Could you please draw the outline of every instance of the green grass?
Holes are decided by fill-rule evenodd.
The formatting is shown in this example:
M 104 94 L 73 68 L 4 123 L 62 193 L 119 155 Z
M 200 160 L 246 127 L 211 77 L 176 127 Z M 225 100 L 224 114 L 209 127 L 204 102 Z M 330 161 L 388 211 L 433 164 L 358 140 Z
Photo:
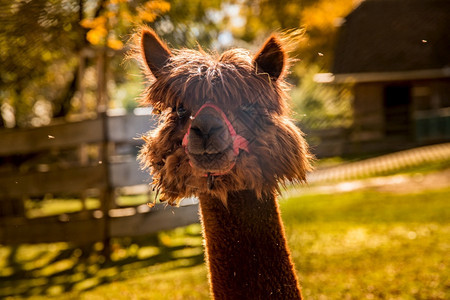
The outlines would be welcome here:
M 25 200 L 26 216 L 29 218 L 34 218 L 54 215 L 58 215 L 64 213 L 68 213 L 77 212 L 83 209 L 83 205 L 81 199 L 48 199 L 37 201 L 38 202 L 29 200 Z M 90 210 L 95 209 L 99 209 L 101 205 L 100 200 L 95 198 L 87 198 L 85 203 L 86 209 Z
M 311 195 L 290 199 L 282 203 L 283 217 L 290 246 L 302 283 L 306 299 L 450 299 L 450 272 L 447 268 L 450 264 L 450 188 L 441 190 L 414 194 L 399 194 L 383 193 L 369 190 L 330 195 Z
M 413 194 L 383 193 L 373 190 L 363 190 L 330 195 L 310 194 L 281 201 L 280 205 L 289 243 L 306 299 L 450 299 L 450 188 L 428 191 Z M 17 299 L 28 297 L 38 299 L 209 299 L 206 267 L 203 260 L 200 226 L 196 224 L 152 236 L 133 239 L 129 238 L 113 240 L 112 261 L 107 262 L 101 253 L 102 244 L 98 243 L 84 248 L 78 248 L 66 243 L 31 245 L 22 245 L 18 247 L 0 247 L 0 298 Z

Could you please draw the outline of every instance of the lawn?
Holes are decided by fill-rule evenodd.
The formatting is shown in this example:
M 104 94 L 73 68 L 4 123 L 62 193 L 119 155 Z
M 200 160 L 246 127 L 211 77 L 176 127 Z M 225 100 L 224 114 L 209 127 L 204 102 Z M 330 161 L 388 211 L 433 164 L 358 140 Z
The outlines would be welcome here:
M 303 285 L 303 292 L 307 299 L 450 299 L 450 272 L 448 268 L 450 264 L 450 188 L 414 194 L 402 194 L 382 193 L 371 190 L 330 195 L 309 195 L 304 197 L 292 198 L 282 203 L 283 217 L 291 250 Z
M 429 190 L 412 194 L 389 193 L 368 189 L 351 192 L 328 194 L 310 194 L 288 198 L 280 203 L 289 243 L 306 299 L 450 299 L 450 187 L 438 190 Z M 112 260 L 107 262 L 101 254 L 102 244 L 98 243 L 85 248 L 77 248 L 65 243 L 30 245 L 15 247 L 0 247 L 0 298 L 17 299 L 28 297 L 38 299 L 209 299 L 206 269 L 203 260 L 200 226 L 196 224 L 143 238 L 114 240 Z

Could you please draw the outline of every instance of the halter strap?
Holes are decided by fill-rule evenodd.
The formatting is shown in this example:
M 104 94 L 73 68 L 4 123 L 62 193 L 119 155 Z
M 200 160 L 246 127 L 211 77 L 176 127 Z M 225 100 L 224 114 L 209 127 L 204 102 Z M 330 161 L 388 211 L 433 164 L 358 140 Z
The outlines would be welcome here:
M 248 146 L 248 141 L 242 136 L 237 134 L 236 131 L 229 120 L 226 115 L 219 107 L 214 104 L 208 102 L 203 104 L 194 116 L 193 119 L 195 119 L 202 110 L 208 107 L 214 109 L 221 117 L 224 121 L 227 126 L 229 132 L 233 142 L 233 153 L 236 158 L 239 154 L 240 148 L 248 153 L 250 153 Z M 187 153 L 187 148 L 190 131 L 192 122 L 188 128 L 186 133 L 183 138 L 182 142 L 182 146 L 184 147 Z M 221 173 L 208 173 L 211 175 L 217 176 L 227 174 L 234 166 L 235 162 L 234 161 L 230 168 L 228 168 L 225 172 Z M 209 175 L 205 174 L 206 178 Z

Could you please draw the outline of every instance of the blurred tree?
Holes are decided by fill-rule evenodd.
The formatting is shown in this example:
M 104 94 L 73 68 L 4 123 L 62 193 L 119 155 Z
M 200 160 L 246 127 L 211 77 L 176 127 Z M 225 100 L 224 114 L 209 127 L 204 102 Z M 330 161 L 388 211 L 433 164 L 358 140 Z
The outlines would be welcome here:
M 40 125 L 48 123 L 50 119 L 67 115 L 71 107 L 71 101 L 77 89 L 79 77 L 78 67 L 81 59 L 87 59 L 78 55 L 87 47 L 89 42 L 96 46 L 102 43 L 102 34 L 108 30 L 100 25 L 121 29 L 125 27 L 118 24 L 117 19 L 128 21 L 122 15 L 116 16 L 124 10 L 118 10 L 119 1 L 110 1 L 54 0 L 50 1 L 40 0 L 23 1 L 17 0 L 13 1 L 1 0 L 0 9 L 2 28 L 0 39 L 1 54 L 0 91 L 2 111 L 7 111 L 8 106 L 14 112 L 13 125 L 18 126 Z M 122 44 L 115 36 L 116 29 L 105 40 L 106 46 L 115 49 L 121 48 Z M 84 28 L 80 25 L 91 25 L 85 15 L 91 15 L 96 26 Z M 142 12 L 140 16 L 145 20 L 152 14 L 148 11 L 145 17 Z M 2 116 L 0 125 L 6 125 Z M 139 6 L 135 9 L 145 10 Z
M 103 81 L 104 89 L 108 88 L 110 94 L 114 94 L 117 101 L 128 101 L 124 106 L 132 108 L 133 99 L 140 90 L 140 79 L 133 73 L 136 66 L 122 65 L 127 40 L 136 26 L 142 24 L 150 25 L 174 47 L 186 46 L 191 47 L 196 45 L 196 41 L 207 47 L 217 37 L 221 24 L 216 17 L 221 8 L 222 0 L 194 0 L 190 1 L 176 0 L 12 0 L 0 0 L 0 84 L 0 127 L 9 126 L 37 126 L 49 123 L 52 118 L 65 117 L 71 112 L 83 110 L 82 106 L 91 111 L 95 111 L 97 103 L 97 90 L 102 89 L 97 84 L 99 73 L 108 71 Z M 105 70 L 99 69 L 98 58 L 103 55 Z M 86 87 L 82 97 L 78 91 L 80 85 Z M 134 95 L 128 95 L 129 91 L 134 91 Z M 84 71 L 80 72 L 81 65 Z
M 320 72 L 320 68 L 316 65 L 310 65 L 307 69 L 302 72 L 303 74 L 300 84 L 293 88 L 291 93 L 293 104 L 292 108 L 295 112 L 293 117 L 301 123 L 301 126 L 310 129 L 320 129 L 334 127 L 348 127 L 352 121 L 352 112 L 351 105 L 352 101 L 351 86 L 347 84 L 338 86 L 334 85 L 326 85 L 318 83 L 314 81 L 314 75 Z
M 311 2 L 318 1 L 316 0 L 244 0 L 241 13 L 246 20 L 245 26 L 241 30 L 237 29 L 235 33 L 239 34 L 239 37 L 246 41 L 250 42 L 262 34 L 264 35 L 275 30 L 296 28 L 300 26 L 300 18 L 302 9 Z
M 133 28 L 139 25 L 153 23 L 161 15 L 167 12 L 170 8 L 170 3 L 162 0 L 138 0 L 134 1 L 124 0 L 103 0 L 98 3 L 97 9 L 88 11 L 85 11 L 85 17 L 80 22 L 81 26 L 87 30 L 86 35 L 86 40 L 93 46 L 96 51 L 96 83 L 89 86 L 91 92 L 90 103 L 95 102 L 98 111 L 103 111 L 112 106 L 124 107 L 124 105 L 115 101 L 110 101 L 109 96 L 113 93 L 121 94 L 118 86 L 125 82 L 132 82 L 133 78 L 129 76 L 128 70 L 124 70 L 122 63 L 126 49 L 124 49 L 125 40 L 131 35 Z M 83 111 L 86 104 L 89 100 L 83 94 L 83 99 L 77 99 L 76 103 L 79 110 Z M 134 93 L 132 97 L 136 97 L 137 93 Z M 115 96 L 112 100 L 117 100 Z M 84 83 L 83 87 L 87 87 Z
M 219 14 L 222 7 L 222 3 L 227 2 L 220 0 L 192 0 L 188 1 L 182 0 L 169 0 L 171 7 L 170 11 L 155 22 L 154 27 L 158 34 L 166 41 L 175 47 L 196 47 L 198 43 L 206 48 L 210 46 L 212 42 L 216 40 L 219 32 L 223 26 L 220 19 L 214 18 Z
M 304 8 L 301 13 L 301 25 L 305 27 L 306 31 L 306 43 L 299 49 L 304 60 L 310 63 L 317 63 L 324 71 L 329 71 L 331 66 L 338 29 L 344 21 L 344 17 L 352 11 L 361 1 L 359 0 L 321 0 Z
M 160 0 L 136 1 L 132 2 L 128 0 L 101 0 L 93 15 L 83 18 L 80 22 L 81 26 L 88 29 L 86 34 L 86 38 L 92 45 L 99 46 L 106 46 L 115 50 L 119 50 L 123 48 L 123 41 L 119 38 L 130 33 L 130 28 L 136 24 L 153 22 L 161 15 L 170 10 L 170 3 L 166 1 Z
M 34 105 L 44 98 L 51 98 L 54 103 L 54 115 L 60 115 L 64 109 L 64 99 L 74 77 L 70 71 L 77 65 L 74 55 L 80 45 L 76 41 L 82 40 L 82 28 L 78 25 L 79 17 L 75 12 L 79 9 L 79 3 L 75 1 L 45 1 L 41 0 L 23 1 L 16 1 L 0 0 L 0 18 L 1 22 L 0 41 L 0 95 L 2 111 L 9 107 L 14 113 L 14 126 L 22 126 L 33 123 L 33 117 L 42 113 L 42 107 L 33 113 Z
M 304 40 L 300 45 L 298 51 L 298 56 L 307 64 L 319 64 L 323 69 L 328 70 L 330 66 L 337 30 L 343 19 L 361 0 L 245 0 L 241 10 L 241 14 L 246 20 L 245 25 L 239 28 L 235 28 L 233 32 L 237 37 L 250 42 L 262 36 L 266 36 L 271 32 L 275 30 L 286 30 L 298 28 L 305 28 Z
M 349 126 L 352 120 L 351 107 L 352 97 L 348 86 L 335 86 L 319 84 L 314 81 L 314 74 L 322 72 L 328 72 L 331 66 L 337 32 L 346 15 L 359 4 L 361 0 L 245 0 L 240 13 L 246 21 L 244 26 L 233 29 L 234 35 L 247 41 L 260 40 L 260 36 L 266 36 L 275 29 L 282 30 L 288 30 L 299 27 L 304 29 L 303 39 L 298 43 L 298 47 L 292 54 L 300 60 L 293 66 L 290 81 L 296 85 L 292 92 L 293 108 L 296 113 L 295 118 L 308 128 L 323 128 L 341 126 Z
M 351 0 L 133 0 L 0 0 L 0 114 L 0 126 L 38 126 L 48 123 L 53 118 L 64 117 L 73 112 L 82 111 L 83 102 L 86 110 L 95 111 L 98 97 L 97 92 L 101 87 L 97 86 L 99 68 L 98 63 L 99 55 L 103 55 L 105 65 L 109 71 L 103 82 L 104 90 L 108 89 L 116 106 L 132 109 L 135 103 L 134 98 L 141 89 L 135 65 L 122 65 L 123 55 L 126 51 L 126 41 L 137 24 L 149 24 L 173 47 L 196 47 L 197 43 L 206 48 L 224 48 L 240 40 L 250 43 L 260 43 L 271 31 L 305 27 L 304 39 L 295 55 L 302 59 L 293 72 L 293 82 L 298 83 L 311 64 L 319 65 L 321 70 L 327 70 L 331 61 L 334 37 L 341 18 L 359 1 Z M 79 86 L 85 86 L 84 94 L 79 92 Z

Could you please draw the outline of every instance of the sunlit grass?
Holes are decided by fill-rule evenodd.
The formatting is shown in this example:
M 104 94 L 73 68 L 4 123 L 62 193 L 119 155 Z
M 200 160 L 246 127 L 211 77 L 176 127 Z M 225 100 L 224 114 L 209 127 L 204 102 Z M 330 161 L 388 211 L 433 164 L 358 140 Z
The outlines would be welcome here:
M 148 195 L 123 195 L 119 197 L 116 200 L 117 205 L 122 206 L 135 206 L 149 202 L 151 200 Z
M 83 207 L 83 202 L 79 199 L 48 199 L 37 202 L 31 201 L 29 200 L 25 201 L 26 213 L 27 218 L 34 218 L 46 216 L 57 215 L 65 213 L 70 213 L 74 212 L 81 211 Z M 86 209 L 89 210 L 96 209 L 100 208 L 100 203 L 99 199 L 93 198 L 89 198 L 85 200 Z
M 305 299 L 450 299 L 450 274 L 448 270 L 450 263 L 450 188 L 410 194 L 381 192 L 366 189 L 354 192 L 327 194 L 307 194 L 280 201 L 287 239 L 299 274 Z M 66 243 L 34 245 L 23 245 L 17 248 L 0 246 L 0 298 L 9 295 L 9 299 L 20 299 L 19 295 L 30 296 L 34 299 L 45 299 L 50 296 L 54 299 L 210 299 L 206 267 L 203 260 L 203 250 L 200 224 L 190 226 L 160 233 L 150 237 L 116 239 L 112 241 L 112 260 L 108 262 L 101 254 L 102 245 L 98 243 L 88 248 L 74 248 Z
M 287 201 L 282 201 L 281 205 L 283 212 L 283 218 L 288 226 L 306 222 L 323 223 L 339 222 L 362 223 L 387 223 L 410 222 L 435 222 L 446 223 L 450 221 L 450 201 L 446 201 L 450 194 L 450 187 L 442 190 L 427 191 L 413 194 L 402 194 L 374 191 L 376 190 L 363 190 L 352 192 L 328 194 L 311 194 L 289 198 Z
M 450 226 L 432 223 L 416 224 L 369 224 L 361 225 L 341 222 L 323 223 L 320 227 L 312 223 L 289 227 L 287 231 L 293 257 L 297 267 L 307 299 L 387 299 L 391 298 L 402 299 L 448 299 L 448 272 L 446 268 L 449 264 L 450 260 L 447 255 L 450 243 Z
M 82 200 L 73 198 L 73 199 L 50 198 L 38 201 L 27 200 L 25 201 L 26 215 L 29 218 L 34 218 L 48 216 L 59 215 L 65 213 L 71 213 L 81 211 L 83 208 L 83 204 Z M 135 206 L 147 203 L 149 199 L 148 195 L 122 195 L 116 198 L 116 204 L 119 206 Z M 87 210 L 100 209 L 101 205 L 99 198 L 87 198 L 85 201 L 85 209 Z
M 170 299 L 178 300 L 191 299 L 209 299 L 209 290 L 206 269 L 203 265 L 198 265 L 193 267 L 177 269 L 173 269 L 165 272 L 150 272 L 143 274 L 139 277 L 131 278 L 125 281 L 118 281 L 113 284 L 104 285 L 99 287 L 94 290 L 83 293 L 76 299 Z
M 447 268 L 450 263 L 449 251 L 450 247 L 450 188 L 441 190 L 425 192 L 417 194 L 396 194 L 367 191 L 345 193 L 330 195 L 309 195 L 290 199 L 281 204 L 291 251 L 302 282 L 304 293 L 307 299 L 448 299 L 450 295 L 450 274 Z

